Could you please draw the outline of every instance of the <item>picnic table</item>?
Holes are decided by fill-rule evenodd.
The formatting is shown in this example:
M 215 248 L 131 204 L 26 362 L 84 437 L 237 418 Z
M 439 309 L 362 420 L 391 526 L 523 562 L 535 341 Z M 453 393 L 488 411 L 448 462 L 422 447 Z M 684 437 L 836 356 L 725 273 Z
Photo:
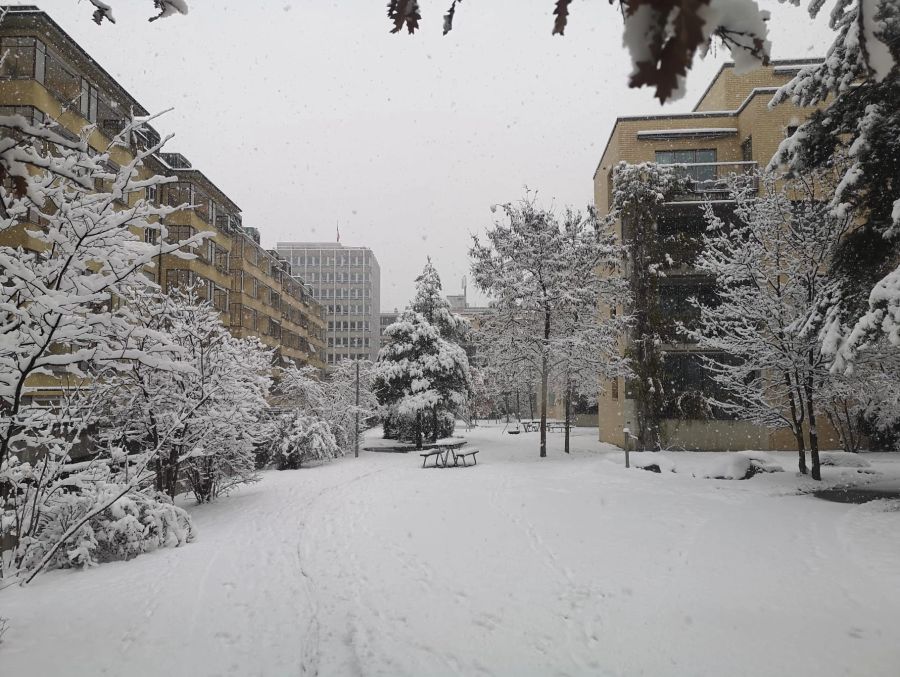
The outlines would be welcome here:
M 434 458 L 434 463 L 433 467 L 449 467 L 450 463 L 450 458 L 452 455 L 452 465 L 457 467 L 461 459 L 465 468 L 468 464 L 466 459 L 471 458 L 474 464 L 478 464 L 475 456 L 480 450 L 474 447 L 466 447 L 464 451 L 462 449 L 467 441 L 450 438 L 436 441 L 430 448 L 424 450 L 420 454 L 423 458 L 423 468 L 427 467 L 427 462 L 429 458 Z
M 540 419 L 533 419 L 529 420 L 527 419 L 520 422 L 525 432 L 537 432 L 540 428 Z M 565 423 L 562 421 L 547 419 L 547 429 L 550 431 L 561 431 L 565 429 Z

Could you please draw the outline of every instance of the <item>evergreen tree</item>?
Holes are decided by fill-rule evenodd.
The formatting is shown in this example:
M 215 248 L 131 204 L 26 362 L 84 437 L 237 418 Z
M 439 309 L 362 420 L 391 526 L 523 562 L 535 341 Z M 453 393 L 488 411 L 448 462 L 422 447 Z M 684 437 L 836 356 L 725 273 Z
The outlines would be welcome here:
M 885 333 L 896 346 L 900 341 L 890 338 L 893 326 L 900 326 L 900 289 L 896 282 L 900 275 L 896 269 L 900 236 L 900 20 L 900 5 L 894 0 L 816 0 L 809 3 L 809 14 L 814 17 L 827 5 L 831 5 L 830 26 L 837 34 L 823 62 L 808 66 L 777 92 L 770 105 L 789 101 L 797 105 L 819 107 L 779 149 L 772 162 L 773 170 L 785 165 L 794 177 L 815 169 L 837 168 L 841 174 L 830 196 L 829 206 L 836 219 L 852 214 L 858 226 L 844 237 L 836 254 L 833 270 L 842 284 L 829 303 L 830 348 L 841 360 L 854 357 L 856 347 Z
M 413 435 L 417 448 L 422 448 L 425 415 L 438 411 L 454 415 L 465 406 L 471 390 L 468 361 L 464 352 L 458 345 L 442 338 L 436 328 L 426 321 L 422 315 L 407 309 L 398 321 L 384 330 L 387 343 L 381 351 L 375 368 L 373 389 L 380 404 L 384 407 L 388 417 L 409 418 L 413 420 Z M 430 434 L 434 440 L 438 438 L 438 427 L 433 427 Z

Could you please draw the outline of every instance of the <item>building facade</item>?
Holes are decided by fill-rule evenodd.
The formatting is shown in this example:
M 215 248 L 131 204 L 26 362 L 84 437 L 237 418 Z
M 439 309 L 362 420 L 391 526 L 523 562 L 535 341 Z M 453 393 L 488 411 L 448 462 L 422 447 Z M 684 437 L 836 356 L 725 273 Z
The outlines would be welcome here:
M 387 341 L 384 335 L 386 328 L 397 321 L 401 314 L 396 308 L 391 312 L 384 312 L 380 313 L 379 332 L 379 349 L 385 346 Z
M 286 361 L 324 368 L 325 313 L 301 278 L 294 276 L 289 263 L 276 253 L 260 248 L 258 231 L 242 224 L 240 208 L 204 174 L 180 154 L 161 152 L 149 159 L 141 172 L 177 178 L 176 182 L 165 184 L 143 197 L 169 206 L 195 205 L 165 217 L 168 240 L 177 241 L 201 231 L 213 233 L 194 251 L 196 258 L 187 261 L 170 255 L 159 255 L 155 267 L 146 271 L 165 290 L 176 286 L 195 285 L 220 313 L 224 324 L 237 336 L 257 336 Z M 120 166 L 132 161 L 139 148 L 154 147 L 159 141 L 159 134 L 149 125 L 133 136 L 131 148 L 110 145 L 112 138 L 125 127 L 128 115 L 146 116 L 148 111 L 78 45 L 57 23 L 34 6 L 10 7 L 0 24 L 0 53 L 8 54 L 0 67 L 0 114 L 20 113 L 33 122 L 50 124 L 55 133 L 74 139 L 89 125 L 97 125 L 87 141 L 96 152 L 110 152 L 110 162 Z M 4 245 L 30 247 L 22 229 L 2 234 Z M 156 242 L 157 231 L 146 231 L 147 240 Z
M 723 65 L 692 112 L 681 114 L 623 117 L 617 119 L 593 178 L 596 208 L 601 215 L 611 211 L 614 167 L 620 162 L 676 164 L 691 178 L 692 190 L 667 204 L 655 228 L 671 262 L 658 286 L 660 316 L 674 329 L 679 320 L 689 326 L 697 320 L 697 310 L 689 301 L 712 292 L 714 282 L 691 269 L 705 225 L 702 204 L 708 200 L 716 212 L 724 214 L 733 208 L 725 181 L 729 175 L 750 173 L 767 166 L 783 140 L 794 132 L 811 111 L 787 103 L 771 109 L 767 106 L 774 93 L 810 61 L 775 61 L 771 65 L 740 76 L 731 64 Z M 726 418 L 694 420 L 672 411 L 663 423 L 663 442 L 674 448 L 706 450 L 769 449 L 792 449 L 794 440 L 788 431 L 773 431 L 745 422 Z M 666 333 L 664 386 L 672 395 L 692 391 L 708 392 L 713 386 L 701 363 L 700 354 L 680 331 Z M 599 399 L 598 420 L 600 440 L 620 445 L 626 440 L 623 430 L 636 424 L 635 404 L 626 379 L 617 379 L 605 385 Z M 838 445 L 838 435 L 820 425 L 820 438 L 823 448 Z M 630 230 L 619 221 L 614 227 L 618 239 L 627 244 Z
M 326 361 L 330 366 L 345 359 L 376 360 L 380 346 L 380 267 L 372 250 L 366 247 L 348 247 L 339 243 L 295 242 L 280 242 L 275 246 L 277 251 L 310 287 L 315 298 L 326 310 Z

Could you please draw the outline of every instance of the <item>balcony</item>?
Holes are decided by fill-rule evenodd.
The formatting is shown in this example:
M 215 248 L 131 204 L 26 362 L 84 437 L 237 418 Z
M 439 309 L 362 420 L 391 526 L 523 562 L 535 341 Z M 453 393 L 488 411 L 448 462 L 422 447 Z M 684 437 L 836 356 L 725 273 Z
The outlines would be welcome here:
M 686 202 L 731 201 L 730 191 L 733 185 L 741 188 L 748 187 L 754 193 L 758 191 L 758 164 L 754 161 L 683 163 L 669 165 L 688 178 L 690 185 L 686 192 L 678 194 L 669 204 L 676 204 Z

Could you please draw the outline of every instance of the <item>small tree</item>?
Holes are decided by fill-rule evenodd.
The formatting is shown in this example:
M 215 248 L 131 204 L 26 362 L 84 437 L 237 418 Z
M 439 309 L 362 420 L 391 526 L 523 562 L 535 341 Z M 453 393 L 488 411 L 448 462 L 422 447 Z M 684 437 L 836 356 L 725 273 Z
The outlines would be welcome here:
M 617 324 L 602 322 L 598 311 L 601 304 L 617 305 L 624 288 L 605 276 L 619 262 L 621 254 L 610 233 L 602 232 L 593 210 L 586 215 L 567 209 L 561 224 L 554 212 L 538 208 L 532 199 L 525 199 L 517 205 L 507 204 L 502 207 L 506 219 L 487 232 L 487 243 L 482 244 L 476 236 L 470 253 L 474 282 L 494 300 L 495 312 L 481 329 L 493 347 L 484 359 L 489 366 L 492 360 L 504 371 L 514 374 L 539 373 L 541 397 L 540 456 L 546 457 L 546 425 L 549 386 L 554 374 L 561 368 L 570 372 L 562 387 L 567 391 L 572 389 L 575 370 L 583 366 L 594 379 L 612 362 L 619 363 L 615 348 Z M 595 352 L 586 364 L 587 353 L 581 347 L 591 343 Z
M 373 415 L 377 409 L 378 403 L 373 391 L 374 365 L 367 361 L 341 360 L 324 378 L 318 370 L 310 366 L 291 366 L 282 370 L 276 390 L 276 402 L 283 407 L 295 408 L 304 415 L 326 422 L 338 445 L 344 453 L 351 451 L 355 443 L 356 419 L 363 420 Z M 359 400 L 357 405 L 357 389 L 359 394 Z
M 129 333 L 129 345 L 171 361 L 169 368 L 162 370 L 154 364 L 131 363 L 100 374 L 98 379 L 100 394 L 105 403 L 104 437 L 112 443 L 136 449 L 158 446 L 161 439 L 169 440 L 155 461 L 156 488 L 174 498 L 181 479 L 186 479 L 199 502 L 208 502 L 235 485 L 255 479 L 254 447 L 262 437 L 262 416 L 267 407 L 265 396 L 270 388 L 271 351 L 264 348 L 258 339 L 237 339 L 232 337 L 209 302 L 198 298 L 199 288 L 173 289 L 167 294 L 159 293 L 125 298 L 135 312 L 136 325 Z M 163 335 L 167 343 L 159 345 L 157 337 Z
M 94 415 L 94 404 L 77 396 L 88 371 L 127 361 L 166 367 L 166 360 L 134 345 L 125 346 L 122 339 L 132 329 L 132 309 L 113 301 L 128 294 L 139 295 L 153 291 L 153 282 L 141 272 L 152 267 L 158 254 L 188 255 L 178 252 L 183 246 L 200 241 L 204 234 L 181 242 L 149 244 L 142 235 L 147 230 L 167 234 L 159 219 L 182 207 L 160 207 L 145 199 L 146 190 L 170 180 L 162 177 L 140 177 L 143 161 L 160 150 L 164 142 L 136 152 L 132 160 L 115 169 L 109 162 L 109 152 L 94 153 L 83 139 L 73 141 L 54 132 L 52 125 L 33 125 L 20 115 L 0 116 L 0 174 L 10 179 L 0 184 L 0 350 L 0 536 L 13 546 L 2 553 L 2 576 L 18 573 L 27 562 L 37 570 L 48 564 L 62 544 L 109 505 L 101 504 L 78 512 L 71 529 L 64 529 L 55 536 L 43 530 L 46 516 L 65 487 L 80 487 L 79 473 L 69 474 L 65 467 L 75 444 L 81 441 Z M 109 146 L 129 146 L 132 135 L 142 123 L 131 121 Z M 99 500 L 116 500 L 137 488 L 130 477 L 117 492 L 94 495 Z M 43 379 L 52 402 L 41 402 L 38 383 Z M 12 246 L 15 237 L 30 242 L 30 248 Z M 32 557 L 39 544 L 48 546 L 42 557 Z
M 821 185 L 812 175 L 778 188 L 773 174 L 761 176 L 762 195 L 758 197 L 755 182 L 737 179 L 730 183 L 735 204 L 735 218 L 729 223 L 714 215 L 708 205 L 709 234 L 704 238 L 704 250 L 696 261 L 698 270 L 716 276 L 717 294 L 714 303 L 700 305 L 700 328 L 693 333 L 700 348 L 714 352 L 704 361 L 716 382 L 729 396 L 713 403 L 745 419 L 774 428 L 789 426 L 797 443 L 800 473 L 806 473 L 804 419 L 810 444 L 812 478 L 821 480 L 817 423 L 833 384 L 818 336 L 822 321 L 821 312 L 835 286 L 828 276 L 841 238 L 850 228 L 850 218 L 835 218 L 817 196 L 827 192 L 827 183 Z

